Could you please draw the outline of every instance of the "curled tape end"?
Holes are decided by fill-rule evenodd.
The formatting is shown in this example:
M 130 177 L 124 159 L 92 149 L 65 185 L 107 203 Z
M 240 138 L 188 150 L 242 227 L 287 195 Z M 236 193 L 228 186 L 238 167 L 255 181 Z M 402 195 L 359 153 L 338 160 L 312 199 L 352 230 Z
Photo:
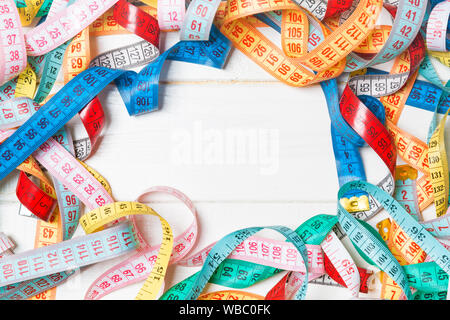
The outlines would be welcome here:
M 368 291 L 372 293 L 381 291 L 382 281 L 381 276 L 382 278 L 382 273 L 378 270 L 369 268 L 372 273 L 369 277 L 367 282 L 368 284 Z
M 384 241 L 387 241 L 389 238 L 389 234 L 391 226 L 391 222 L 389 218 L 388 218 L 379 222 L 376 226 L 378 230 Z
M 2 254 L 6 251 L 14 248 L 15 247 L 15 243 L 5 234 L 2 232 L 0 232 L 0 254 Z
M 362 195 L 358 197 L 354 196 L 349 199 L 344 197 L 340 199 L 340 202 L 343 207 L 349 212 L 355 212 L 366 211 L 370 209 L 369 201 L 367 195 Z
M 395 176 L 397 180 L 399 179 L 403 181 L 404 181 L 408 179 L 413 180 L 417 179 L 418 174 L 417 170 L 408 165 L 399 165 L 401 166 L 397 166 L 395 172 Z

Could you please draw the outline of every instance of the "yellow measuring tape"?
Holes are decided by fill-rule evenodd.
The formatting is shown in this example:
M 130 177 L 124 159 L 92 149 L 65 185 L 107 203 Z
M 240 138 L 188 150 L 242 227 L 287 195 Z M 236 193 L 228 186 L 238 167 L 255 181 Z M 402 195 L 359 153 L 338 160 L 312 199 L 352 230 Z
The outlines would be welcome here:
M 116 202 L 97 208 L 84 215 L 80 219 L 80 223 L 87 234 L 99 231 L 107 224 L 127 216 L 134 215 L 150 215 L 159 218 L 163 233 L 161 244 L 157 258 L 153 266 L 151 273 L 138 293 L 135 299 L 142 300 L 151 300 L 156 299 L 163 282 L 173 247 L 173 234 L 170 226 L 167 221 L 152 209 L 146 205 L 136 202 Z
M 23 26 L 27 26 L 31 24 L 32 21 L 38 12 L 44 1 L 45 0 L 25 0 L 26 5 L 27 6 L 22 8 L 18 8 L 18 10 L 21 22 Z
M 428 51 L 428 54 L 433 57 L 439 60 L 440 62 L 448 67 L 450 67 L 450 51 L 444 52 L 432 51 Z
M 30 66 L 28 64 L 24 71 L 22 71 L 19 75 L 17 79 L 17 82 L 15 90 L 15 97 L 27 97 L 31 99 L 34 97 L 35 89 L 36 91 L 37 79 L 36 74 Z
M 434 201 L 436 209 L 436 216 L 439 217 L 445 214 L 448 206 L 448 197 L 449 179 L 447 159 L 444 138 L 444 134 L 445 124 L 449 109 L 440 122 L 429 141 L 428 146 L 428 159 L 431 181 L 433 188 Z

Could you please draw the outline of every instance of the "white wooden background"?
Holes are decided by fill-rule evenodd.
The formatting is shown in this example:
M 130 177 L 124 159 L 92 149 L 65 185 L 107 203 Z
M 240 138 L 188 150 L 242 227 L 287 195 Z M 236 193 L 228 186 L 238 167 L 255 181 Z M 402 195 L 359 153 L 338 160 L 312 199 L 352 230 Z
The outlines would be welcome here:
M 338 183 L 330 136 L 330 122 L 323 93 L 319 85 L 302 88 L 292 88 L 275 80 L 237 50 L 233 49 L 224 70 L 177 62 L 167 62 L 161 75 L 160 98 L 161 111 L 130 118 L 115 86 L 111 85 L 101 93 L 100 98 L 106 113 L 106 126 L 99 147 L 87 162 L 108 180 L 116 200 L 133 200 L 146 188 L 156 185 L 165 185 L 177 188 L 187 194 L 198 207 L 200 230 L 196 251 L 237 229 L 253 226 L 284 225 L 294 229 L 309 218 L 320 213 L 335 214 Z M 18 216 L 19 204 L 15 195 L 17 171 L 0 182 L 0 230 L 11 236 L 17 244 L 16 253 L 33 248 L 36 219 Z M 81 272 L 57 289 L 57 299 L 82 299 L 90 283 L 107 268 L 122 260 L 121 258 L 83 268 Z M 190 224 L 190 216 L 187 209 L 170 197 L 154 196 L 151 206 L 171 223 L 176 236 Z M 431 113 L 407 107 L 398 125 L 425 140 Z M 135 35 L 117 35 L 90 39 L 92 56 L 109 49 L 140 40 Z M 363 148 L 362 153 L 369 181 L 375 183 L 385 175 L 385 167 L 370 148 Z M 350 299 L 350 293 L 344 288 L 334 288 L 311 284 L 306 299 Z M 166 277 L 166 289 L 199 269 L 171 266 Z M 103 299 L 133 299 L 142 282 L 117 291 Z M 154 245 L 160 241 L 159 221 L 149 219 L 144 221 L 148 237 Z M 280 275 L 247 289 L 263 295 L 280 279 Z M 68 126 L 76 139 L 85 135 L 79 120 L 73 119 Z M 177 41 L 178 33 L 162 34 L 161 42 L 166 49 Z M 232 136 L 247 133 L 250 138 L 240 147 L 233 144 Z M 209 285 L 207 291 L 224 289 L 220 286 Z M 279 235 L 267 231 L 266 236 L 282 239 Z M 62 88 L 62 74 L 56 89 Z M 75 236 L 84 234 L 80 226 Z M 382 219 L 380 215 L 373 220 L 373 224 Z M 448 68 L 443 75 L 448 79 Z

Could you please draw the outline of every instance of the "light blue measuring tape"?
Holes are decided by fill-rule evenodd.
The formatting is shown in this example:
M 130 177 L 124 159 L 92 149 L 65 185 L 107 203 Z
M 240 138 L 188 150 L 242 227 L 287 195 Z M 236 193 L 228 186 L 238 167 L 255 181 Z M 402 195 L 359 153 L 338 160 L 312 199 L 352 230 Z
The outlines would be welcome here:
M 395 185 L 394 197 L 406 210 L 416 221 L 420 221 L 421 215 L 418 205 L 417 199 L 417 195 L 416 180 L 406 179 L 407 180 L 397 179 L 396 178 Z
M 341 187 L 338 193 L 338 200 L 349 190 L 356 189 L 365 191 L 378 200 L 396 222 L 411 238 L 415 242 L 427 253 L 428 257 L 437 263 L 446 273 L 450 273 L 450 269 L 449 252 L 420 224 L 412 218 L 400 204 L 386 192 L 371 184 L 363 181 L 351 182 Z M 387 248 L 381 244 L 379 240 L 362 227 L 360 223 L 338 203 L 338 215 L 339 221 L 344 230 L 355 245 L 365 252 L 370 259 L 375 262 L 380 269 L 384 271 L 395 281 L 396 281 L 405 293 L 407 298 L 411 299 L 412 295 L 409 288 L 405 272 Z
M 218 8 L 220 4 L 221 0 L 193 0 L 189 5 L 187 9 L 183 23 L 181 27 L 180 40 L 209 40 L 210 33 L 214 17 Z
M 0 130 L 4 130 L 14 128 L 20 126 L 28 120 L 40 107 L 37 103 L 26 97 L 20 97 L 18 98 L 12 98 L 12 99 L 0 102 L 0 107 L 3 111 L 0 117 Z
M 42 77 L 34 99 L 36 102 L 40 103 L 44 101 L 51 91 L 57 79 L 58 74 L 62 66 L 64 55 L 66 50 L 72 39 L 51 51 L 45 55 L 45 62 Z
M 437 113 L 445 114 L 447 110 L 450 106 L 450 95 L 443 94 L 443 90 L 439 87 L 431 83 L 424 81 L 420 80 L 416 80 L 410 93 L 405 104 L 411 106 L 421 109 L 430 111 L 434 112 L 437 107 Z M 367 74 L 387 74 L 387 72 L 381 70 L 377 70 L 372 68 L 367 68 Z M 450 86 L 450 80 L 447 84 L 447 86 Z
M 354 54 L 347 55 L 347 65 L 344 71 L 349 72 L 369 67 L 374 65 L 388 62 L 403 52 L 407 48 L 410 46 L 420 29 L 426 10 L 428 0 L 399 0 L 395 18 L 390 34 L 385 44 L 375 57 L 368 62 L 358 57 Z
M 350 141 L 347 140 L 337 132 L 333 124 L 340 121 L 337 119 L 331 118 L 331 133 L 333 149 L 335 157 L 336 164 L 339 182 L 340 187 L 348 182 L 361 180 L 366 182 L 366 177 L 364 168 L 358 147 Z M 360 100 L 369 108 L 380 121 L 381 123 L 385 123 L 385 112 L 384 107 L 379 100 L 370 96 L 359 96 Z M 364 195 L 368 195 L 355 189 L 344 196 L 349 199 L 354 196 L 358 197 Z M 329 114 L 335 116 L 338 118 L 342 118 L 341 113 L 333 112 Z M 336 108 L 327 103 L 329 108 L 336 109 Z M 353 131 L 353 129 L 345 122 L 349 128 L 349 129 Z M 325 94 L 327 98 L 330 95 Z M 344 125 L 343 129 L 347 129 Z
M 55 83 L 57 79 L 58 74 L 62 66 L 63 62 L 64 55 L 68 45 L 71 43 L 72 39 L 70 39 L 58 47 L 54 49 L 45 55 L 45 62 L 41 80 L 34 99 L 36 102 L 41 103 L 49 94 Z M 44 22 L 48 16 L 44 16 L 39 22 L 39 24 Z M 65 4 L 68 6 L 74 3 L 74 0 L 71 0 Z M 47 14 L 52 4 L 52 0 L 48 4 Z M 61 10 L 65 8 L 65 6 L 60 8 Z M 54 12 L 53 15 L 57 14 L 57 12 Z
M 335 156 L 339 182 L 340 186 L 350 181 L 359 180 L 366 180 L 365 172 L 361 157 L 358 148 L 364 146 L 365 142 L 348 124 L 343 118 L 339 109 L 339 93 L 336 79 L 320 82 L 321 87 L 324 92 L 327 103 L 329 114 L 331 121 L 331 131 L 332 143 Z M 262 14 L 256 14 L 257 18 L 271 27 L 278 32 L 281 32 L 281 15 L 272 11 Z M 312 50 L 323 41 L 323 33 L 314 23 L 310 23 L 309 34 L 310 39 L 312 34 L 316 34 L 319 38 L 315 43 L 308 42 L 308 50 Z M 346 197 L 359 196 L 364 195 L 364 193 L 358 192 L 353 192 Z
M 65 271 L 63 272 L 55 273 L 42 277 L 27 281 L 24 281 L 19 283 L 6 286 L 0 288 L 0 300 L 22 300 L 27 299 L 36 295 L 44 291 L 48 290 L 61 284 L 67 280 L 70 276 L 74 274 L 74 271 Z
M 115 70 L 99 67 L 90 68 L 81 73 L 59 91 L 37 112 L 10 137 L 0 147 L 0 180 L 2 179 L 29 156 L 36 149 L 74 116 L 108 84 L 115 80 L 130 115 L 135 115 L 146 112 L 158 110 L 158 88 L 160 71 L 166 58 L 194 63 L 198 63 L 219 68 L 223 66 L 230 50 L 229 41 L 216 29 L 218 33 L 216 38 L 208 42 L 180 42 L 164 53 L 154 62 L 143 68 L 139 74 L 132 71 Z M 200 56 L 201 51 L 206 55 Z
M 0 260 L 0 286 L 4 286 L 15 283 L 45 276 L 59 272 L 70 270 L 120 256 L 135 249 L 138 245 L 138 241 L 134 233 L 133 228 L 130 222 L 125 222 L 103 231 L 76 238 L 66 241 L 5 257 Z
M 71 239 L 77 228 L 81 214 L 81 202 L 77 197 L 56 178 L 52 177 L 56 192 L 63 230 L 63 241 Z M 67 150 L 73 155 L 74 155 L 73 141 L 64 126 L 52 137 L 57 141 Z
M 216 243 L 209 253 L 201 270 L 197 273 L 181 282 L 167 291 L 161 298 L 163 300 L 193 300 L 197 299 L 210 279 L 213 275 L 215 271 L 232 251 L 244 240 L 257 232 L 265 228 L 274 230 L 285 236 L 288 241 L 292 242 L 301 255 L 306 267 L 308 262 L 307 255 L 307 250 L 305 244 L 299 235 L 289 228 L 282 226 L 271 226 L 267 227 L 254 227 L 239 230 L 227 235 Z M 305 278 L 300 289 L 296 293 L 295 298 L 300 299 L 304 298 L 307 288 L 308 280 L 308 268 L 305 268 Z
M 425 56 L 425 57 L 419 68 L 419 73 L 426 79 L 445 92 L 446 96 L 450 95 L 450 87 L 444 86 L 441 81 L 434 67 L 428 54 L 427 52 Z

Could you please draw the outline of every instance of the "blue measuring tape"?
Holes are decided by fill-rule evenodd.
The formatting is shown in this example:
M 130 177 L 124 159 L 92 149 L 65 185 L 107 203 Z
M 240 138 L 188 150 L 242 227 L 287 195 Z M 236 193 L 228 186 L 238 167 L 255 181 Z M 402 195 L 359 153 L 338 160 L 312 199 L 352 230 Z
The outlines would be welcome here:
M 52 274 L 42 277 L 27 281 L 22 282 L 15 284 L 10 285 L 0 288 L 0 300 L 22 300 L 30 298 L 40 293 L 50 289 L 59 285 L 66 281 L 69 277 L 75 273 L 75 271 L 66 271 Z
M 346 183 L 352 181 L 366 181 L 366 177 L 364 168 L 358 147 L 350 141 L 347 140 L 337 132 L 333 125 L 335 123 L 335 119 L 331 119 L 331 130 L 332 142 L 335 158 L 339 182 L 340 187 Z M 362 95 L 364 96 L 359 96 L 360 100 L 368 107 L 380 121 L 381 123 L 385 124 L 385 112 L 384 107 L 379 100 L 370 96 Z M 344 196 L 348 199 L 355 196 L 358 197 L 362 195 L 368 195 L 365 193 L 357 190 L 353 190 Z M 341 117 L 345 121 L 340 114 L 334 113 L 333 114 Z
M 436 262 L 446 273 L 450 273 L 450 264 L 449 253 L 425 228 L 412 218 L 400 204 L 386 192 L 371 184 L 362 181 L 348 183 L 341 188 L 338 193 L 338 200 L 349 190 L 356 189 L 366 191 L 379 201 L 404 232 L 426 252 L 429 258 Z M 377 266 L 388 274 L 402 289 L 406 293 L 407 298 L 412 299 L 413 297 L 409 288 L 406 275 L 403 269 L 387 248 L 363 227 L 360 222 L 344 209 L 340 203 L 338 203 L 338 213 L 339 221 L 344 230 L 355 245 L 365 252 L 372 261 L 376 262 Z
M 114 227 L 98 232 L 58 243 L 53 245 L 41 247 L 33 250 L 16 254 L 2 258 L 0 262 L 0 267 L 3 271 L 0 275 L 0 285 L 3 286 L 44 276 L 77 268 L 117 257 L 136 249 L 139 243 L 132 226 L 130 222 L 123 222 Z M 99 249 L 95 251 L 94 247 Z
M 424 81 L 420 80 L 416 80 L 413 85 L 411 92 L 408 97 L 405 104 L 411 106 L 421 109 L 433 112 L 435 111 L 436 107 L 438 107 L 437 112 L 443 114 L 444 114 L 450 106 L 450 96 L 443 95 L 443 90 L 431 83 Z M 367 74 L 387 74 L 387 72 L 371 68 L 367 68 Z
M 176 300 L 196 300 L 213 275 L 215 271 L 232 251 L 244 240 L 264 228 L 276 231 L 283 235 L 288 241 L 292 242 L 301 255 L 306 266 L 308 265 L 307 250 L 305 244 L 299 235 L 289 228 L 281 226 L 271 226 L 267 227 L 254 227 L 239 230 L 227 235 L 216 243 L 209 253 L 200 271 L 179 283 L 167 291 L 161 298 L 163 300 L 171 299 Z M 300 289 L 295 294 L 295 299 L 303 299 L 306 293 L 308 282 L 308 268 L 305 268 L 305 278 Z
M 200 42 L 179 42 L 153 62 L 145 67 L 137 75 L 134 71 L 116 70 L 99 67 L 90 68 L 82 72 L 65 86 L 9 138 L 0 147 L 0 180 L 2 179 L 21 163 L 35 150 L 74 116 L 110 83 L 115 80 L 120 93 L 130 115 L 135 115 L 158 110 L 158 92 L 159 76 L 163 63 L 168 59 L 197 63 L 222 69 L 230 49 L 230 42 L 214 27 L 212 31 L 213 36 L 210 41 Z

